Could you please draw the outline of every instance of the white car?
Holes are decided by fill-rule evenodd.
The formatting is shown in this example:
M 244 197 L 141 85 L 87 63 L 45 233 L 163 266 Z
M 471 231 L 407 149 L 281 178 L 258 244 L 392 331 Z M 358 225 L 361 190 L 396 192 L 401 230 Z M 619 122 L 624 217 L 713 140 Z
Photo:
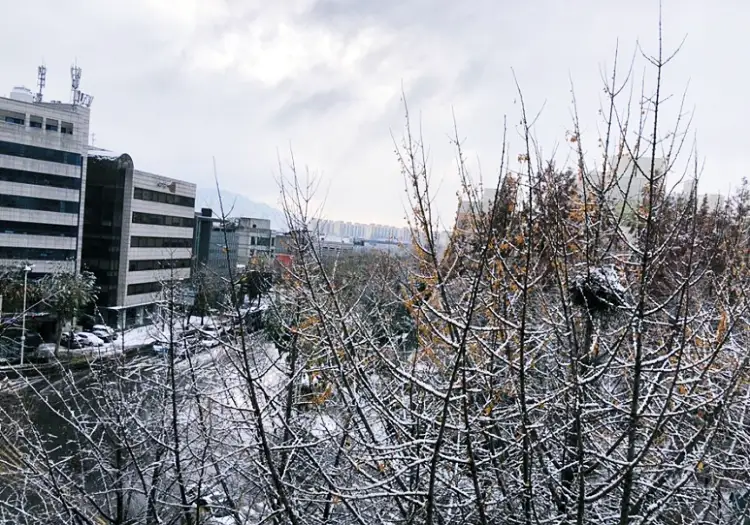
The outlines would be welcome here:
M 87 346 L 91 346 L 100 347 L 104 345 L 104 341 L 92 333 L 86 332 L 79 332 L 75 334 L 77 338 L 81 341 L 83 345 Z
M 106 325 L 101 324 L 97 324 L 92 327 L 91 332 L 94 333 L 101 331 L 109 334 L 112 339 L 117 339 L 118 333 L 112 328 Z

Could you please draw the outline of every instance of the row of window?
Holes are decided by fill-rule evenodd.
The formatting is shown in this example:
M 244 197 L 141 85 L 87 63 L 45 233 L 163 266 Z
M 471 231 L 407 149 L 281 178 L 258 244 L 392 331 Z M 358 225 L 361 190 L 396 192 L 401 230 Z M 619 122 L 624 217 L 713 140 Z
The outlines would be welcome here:
M 150 282 L 148 283 L 131 284 L 127 286 L 127 296 L 161 292 L 162 284 L 159 282 Z
M 58 224 L 49 224 L 25 222 L 0 220 L 0 233 L 36 235 L 72 237 L 77 237 L 78 230 L 78 226 L 70 226 Z
M 43 173 L 5 168 L 0 168 L 0 181 L 10 182 L 35 185 L 77 190 L 81 189 L 81 179 L 72 177 L 62 176 Z
M 163 270 L 161 269 L 175 269 L 190 268 L 191 264 L 191 259 L 178 259 L 174 260 L 145 260 L 129 261 L 129 271 L 133 272 L 136 271 Z
M 4 116 L 4 122 L 6 123 L 24 126 L 26 122 L 26 118 L 24 114 L 12 112 Z M 42 129 L 43 125 L 43 117 L 34 115 L 30 115 L 29 122 L 29 128 Z M 47 119 L 46 123 L 44 126 L 47 131 L 58 131 L 58 121 L 54 119 Z M 73 123 L 62 122 L 61 126 L 59 128 L 61 133 L 72 135 L 73 133 Z
M 131 239 L 131 247 L 136 248 L 192 248 L 192 238 L 173 238 L 151 237 L 145 237 L 133 236 Z
M 80 154 L 58 150 L 9 142 L 4 141 L 0 141 L 0 154 L 58 163 L 77 166 L 82 166 L 82 157 Z
M 133 212 L 132 221 L 135 224 L 143 224 L 192 228 L 194 224 L 194 218 L 179 217 L 155 214 L 139 212 Z
M 195 200 L 194 198 L 167 193 L 135 187 L 134 190 L 134 199 L 170 204 L 181 206 L 190 207 L 192 210 L 195 206 Z
M 274 237 L 251 237 L 251 245 L 266 246 L 266 247 L 270 246 L 274 246 Z
M 39 260 L 62 261 L 70 260 L 75 258 L 75 250 L 67 250 L 39 248 L 7 247 L 0 246 L 0 259 L 23 260 Z
M 33 197 L 10 195 L 0 194 L 0 207 L 40 211 L 55 212 L 73 214 L 78 214 L 80 206 L 78 202 Z

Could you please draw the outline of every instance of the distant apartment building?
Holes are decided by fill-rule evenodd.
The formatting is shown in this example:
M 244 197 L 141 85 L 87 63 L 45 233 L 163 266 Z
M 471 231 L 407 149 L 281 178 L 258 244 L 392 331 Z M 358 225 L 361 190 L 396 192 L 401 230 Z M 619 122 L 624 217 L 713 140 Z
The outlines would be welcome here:
M 229 268 L 234 272 L 241 271 L 249 265 L 257 257 L 272 257 L 275 250 L 275 236 L 271 228 L 270 220 L 246 217 L 242 217 L 221 221 L 213 221 L 208 248 L 208 258 L 207 265 L 208 269 L 223 277 L 227 277 Z
M 402 228 L 392 226 L 377 224 L 367 224 L 328 220 L 329 219 L 317 219 L 310 222 L 310 230 L 315 232 L 319 235 L 326 235 L 344 238 L 401 242 L 408 241 L 412 235 L 409 228 L 402 227 Z
M 130 326 L 144 324 L 158 301 L 163 300 L 162 285 L 166 282 L 186 280 L 190 277 L 195 216 L 194 212 L 196 188 L 194 184 L 169 178 L 135 169 L 132 158 L 126 154 L 119 154 L 92 148 L 88 156 L 88 171 L 84 219 L 82 260 L 83 266 L 94 273 L 100 288 L 98 306 L 108 323 L 119 326 Z
M 643 157 L 635 158 L 623 157 L 607 170 L 603 181 L 598 171 L 589 173 L 589 180 L 598 186 L 603 183 L 605 190 L 605 195 L 610 204 L 616 207 L 627 205 L 626 211 L 635 207 L 647 196 L 649 179 L 653 165 L 654 174 L 660 186 L 654 189 L 661 194 L 666 190 L 666 178 L 658 178 L 666 173 L 666 160 L 662 158 Z M 582 188 L 582 180 L 577 177 L 578 189 Z
M 700 207 L 705 202 L 709 210 L 721 209 L 724 205 L 726 201 L 724 196 L 722 194 L 714 193 L 710 193 L 706 194 L 697 194 L 697 205 Z M 683 183 L 682 196 L 687 199 L 693 192 L 695 190 L 696 180 L 691 178 Z
M 86 164 L 90 111 L 86 106 L 42 101 L 27 88 L 13 88 L 9 98 L 0 97 L 0 266 L 17 266 L 27 263 L 33 265 L 32 274 L 36 275 L 58 271 L 78 271 L 81 259 L 82 216 L 87 168 Z

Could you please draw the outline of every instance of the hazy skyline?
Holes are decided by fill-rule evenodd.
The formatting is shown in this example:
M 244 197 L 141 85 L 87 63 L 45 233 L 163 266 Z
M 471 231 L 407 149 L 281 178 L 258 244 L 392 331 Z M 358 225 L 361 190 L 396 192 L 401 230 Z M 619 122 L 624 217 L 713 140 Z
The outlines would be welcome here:
M 15 84 L 35 88 L 36 66 L 43 62 L 49 67 L 46 99 L 69 99 L 69 67 L 75 59 L 83 69 L 82 90 L 94 96 L 91 130 L 98 146 L 130 153 L 139 168 L 211 187 L 214 155 L 223 187 L 253 200 L 277 206 L 277 150 L 285 162 L 291 145 L 298 165 L 322 176 L 321 197 L 326 196 L 325 217 L 333 219 L 403 225 L 404 186 L 393 151 L 391 132 L 399 139 L 403 128 L 402 83 L 414 117 L 421 120 L 436 186 L 441 188 L 437 202 L 446 220 L 454 214 L 458 185 L 449 138 L 454 112 L 473 168 L 479 157 L 485 178 L 493 176 L 500 162 L 503 116 L 508 114 L 511 153 L 522 149 L 514 127 L 519 114 L 511 68 L 515 71 L 532 114 L 544 108 L 535 130 L 546 153 L 556 150 L 561 165 L 568 159 L 565 131 L 571 129 L 570 79 L 574 82 L 588 151 L 596 151 L 596 118 L 602 93 L 601 75 L 611 63 L 618 39 L 623 62 L 629 61 L 638 40 L 648 53 L 656 52 L 658 1 L 619 2 L 524 2 L 421 0 L 396 1 L 296 0 L 277 2 L 204 0 L 58 1 L 15 2 L 0 0 L 0 6 L 10 19 L 0 36 L 4 59 L 0 80 L 0 91 L 5 97 Z M 744 29 L 750 21 L 750 6 L 738 0 L 718 3 L 665 0 L 663 6 L 666 50 L 688 37 L 682 51 L 666 71 L 665 80 L 673 111 L 687 86 L 687 110 L 696 109 L 693 124 L 705 170 L 701 191 L 724 190 L 746 174 L 741 156 L 748 143 L 744 122 L 748 109 L 744 67 L 750 51 Z

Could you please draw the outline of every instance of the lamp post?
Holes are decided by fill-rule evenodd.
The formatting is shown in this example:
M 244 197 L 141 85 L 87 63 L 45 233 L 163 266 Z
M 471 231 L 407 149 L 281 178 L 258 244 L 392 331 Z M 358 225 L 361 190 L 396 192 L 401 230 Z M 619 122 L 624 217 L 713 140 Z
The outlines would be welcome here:
M 27 288 L 28 273 L 33 269 L 33 266 L 26 264 L 24 267 L 24 276 L 23 299 L 22 322 L 21 347 L 20 345 L 20 365 L 24 365 L 25 338 L 26 340 L 26 310 Z

